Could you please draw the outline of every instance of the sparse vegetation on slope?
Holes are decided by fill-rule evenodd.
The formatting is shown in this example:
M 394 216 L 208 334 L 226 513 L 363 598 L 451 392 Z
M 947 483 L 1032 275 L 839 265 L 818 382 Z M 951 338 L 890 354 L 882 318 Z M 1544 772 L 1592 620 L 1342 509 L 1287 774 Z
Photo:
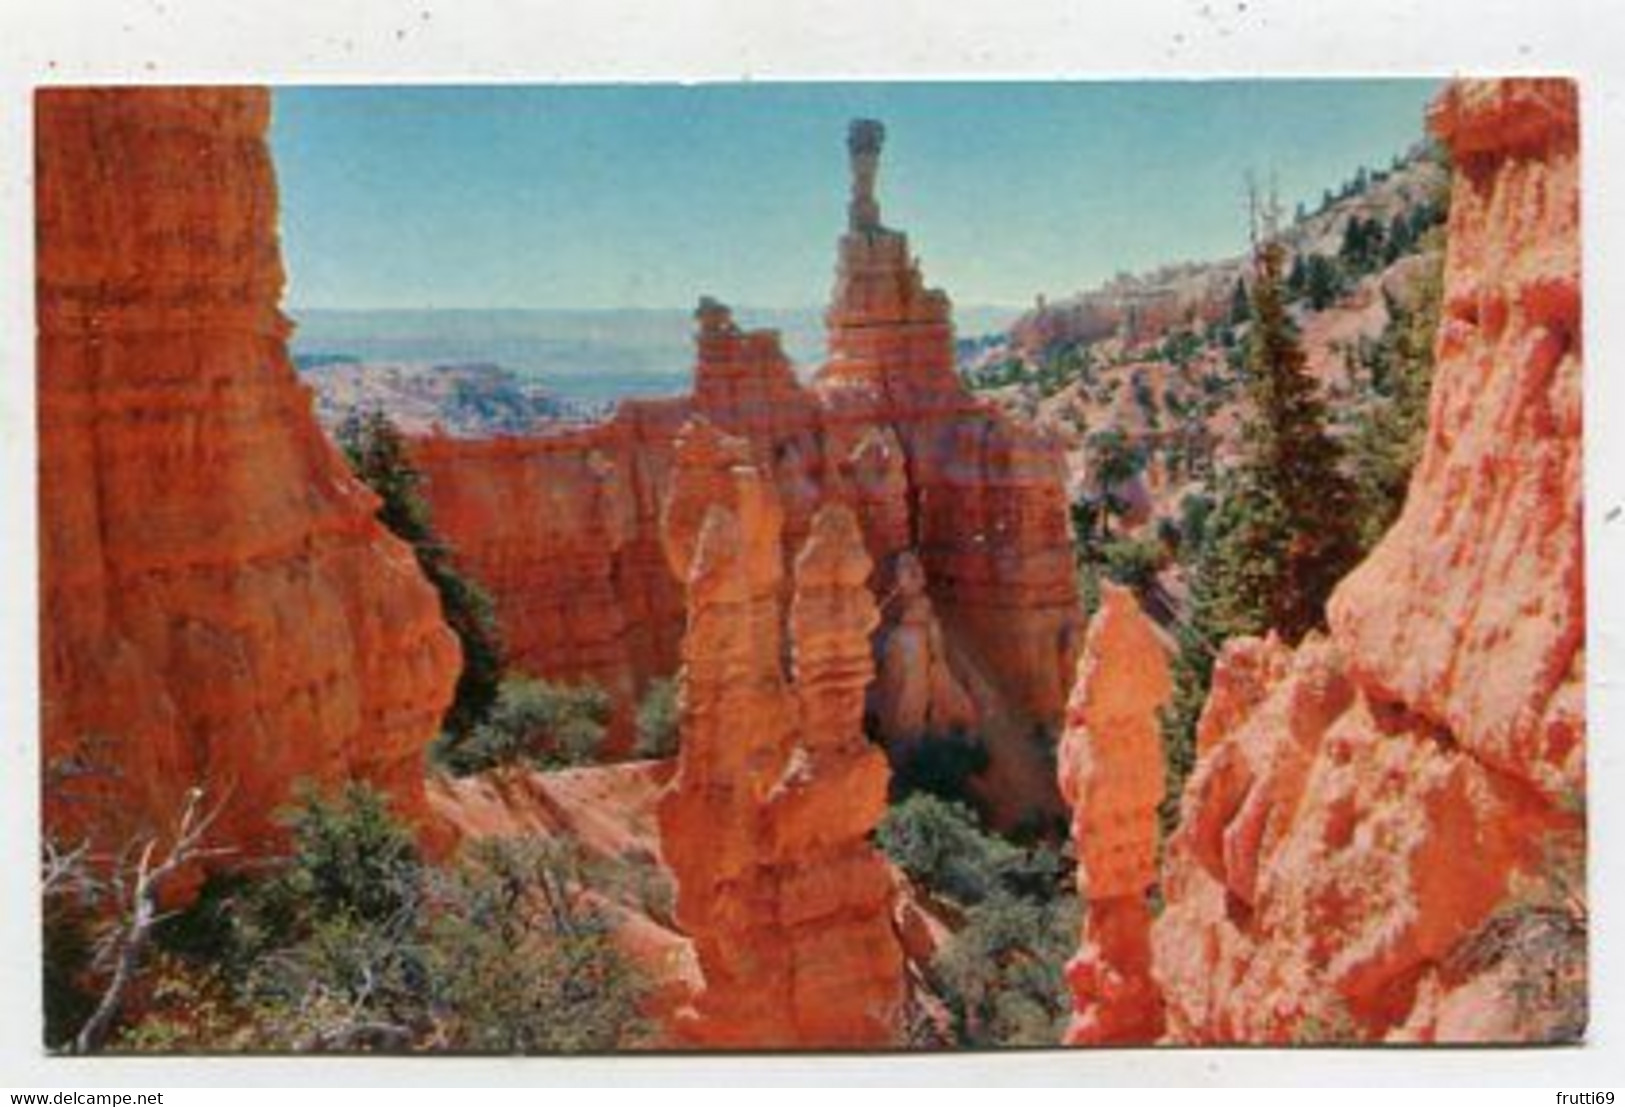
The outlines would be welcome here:
M 638 1002 L 646 986 L 615 946 L 592 889 L 612 877 L 569 842 L 526 838 L 481 840 L 448 865 L 432 865 L 422 858 L 409 831 L 392 817 L 381 794 L 353 784 L 333 796 L 307 791 L 287 816 L 292 850 L 267 873 L 212 877 L 189 907 L 167 919 L 154 936 L 156 953 L 138 988 L 142 999 L 117 1022 L 107 1048 L 117 1051 L 472 1052 L 537 1053 L 634 1048 L 647 1037 Z

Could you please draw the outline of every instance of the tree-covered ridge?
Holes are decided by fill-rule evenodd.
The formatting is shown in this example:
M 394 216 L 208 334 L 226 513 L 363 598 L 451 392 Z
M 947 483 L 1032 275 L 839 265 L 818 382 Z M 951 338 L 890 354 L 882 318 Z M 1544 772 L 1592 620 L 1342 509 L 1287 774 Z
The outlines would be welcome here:
M 1002 340 L 993 335 L 966 345 L 962 373 L 972 386 L 1049 430 L 1067 453 L 1080 590 L 1086 610 L 1094 609 L 1102 579 L 1128 586 L 1174 639 L 1176 692 L 1164 723 L 1169 779 L 1164 828 L 1175 819 L 1174 798 L 1194 762 L 1195 728 L 1220 647 L 1235 635 L 1275 633 L 1293 642 L 1321 626 L 1330 590 L 1397 517 L 1422 441 L 1437 326 L 1448 176 L 1441 150 L 1425 145 L 1380 170 L 1363 169 L 1282 225 L 1271 225 L 1247 259 L 1175 266 L 1139 278 L 1119 277 L 1098 295 L 1044 305 Z

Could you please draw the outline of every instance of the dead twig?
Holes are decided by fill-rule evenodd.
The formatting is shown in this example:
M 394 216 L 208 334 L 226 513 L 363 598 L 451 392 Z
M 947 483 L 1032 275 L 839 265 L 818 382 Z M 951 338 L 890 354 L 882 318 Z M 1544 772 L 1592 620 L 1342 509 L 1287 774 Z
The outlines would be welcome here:
M 166 883 L 189 863 L 231 851 L 203 846 L 205 835 L 224 809 L 228 796 L 206 813 L 202 811 L 203 788 L 195 787 L 189 790 L 169 848 L 158 859 L 159 838 L 149 839 L 139 850 L 135 863 L 126 919 L 112 932 L 105 947 L 113 962 L 112 974 L 96 1008 L 74 1039 L 73 1052 L 83 1054 L 100 1050 L 113 1027 L 128 988 L 135 977 L 154 927 L 163 918 L 158 911 L 159 894 Z M 110 882 L 123 903 L 126 888 L 124 866 L 119 866 Z

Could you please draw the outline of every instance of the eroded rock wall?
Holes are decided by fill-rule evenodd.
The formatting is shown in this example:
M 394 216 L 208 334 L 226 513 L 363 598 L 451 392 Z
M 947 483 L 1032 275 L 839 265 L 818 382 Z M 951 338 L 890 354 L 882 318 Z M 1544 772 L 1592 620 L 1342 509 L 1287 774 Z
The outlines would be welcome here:
M 413 457 L 424 476 L 423 490 L 437 531 L 450 543 L 459 566 L 492 596 L 511 669 L 568 683 L 592 681 L 609 691 L 616 705 L 609 737 L 610 751 L 624 754 L 633 743 L 632 708 L 650 680 L 675 674 L 683 614 L 682 589 L 669 572 L 659 541 L 660 504 L 669 475 L 672 440 L 690 410 L 686 401 L 644 401 L 624 404 L 610 422 L 566 434 L 477 440 L 438 436 L 413 440 Z
M 52 90 L 37 97 L 41 659 L 47 829 L 69 839 L 91 832 L 104 848 L 173 824 L 189 787 L 228 801 L 210 837 L 252 855 L 279 836 L 272 817 L 298 779 L 327 784 L 354 776 L 380 784 L 409 817 L 424 814 L 423 762 L 458 673 L 458 649 L 411 551 L 373 520 L 376 503 L 321 433 L 286 353 L 274 178 L 267 143 L 269 93 L 242 89 Z
M 1154 930 L 1155 965 L 1174 1041 L 1431 1040 L 1535 1039 L 1563 1033 L 1509 989 L 1489 986 L 1462 956 L 1495 928 L 1522 888 L 1546 879 L 1555 854 L 1583 849 L 1583 606 L 1577 112 L 1574 84 L 1553 79 L 1455 82 L 1436 101 L 1429 120 L 1455 161 L 1446 282 L 1427 437 L 1401 517 L 1366 562 L 1339 586 L 1329 606 L 1330 634 L 1290 651 L 1276 642 L 1232 641 L 1219 661 L 1201 735 L 1202 755 L 1183 798 L 1180 828 L 1169 842 L 1162 883 L 1167 905 Z

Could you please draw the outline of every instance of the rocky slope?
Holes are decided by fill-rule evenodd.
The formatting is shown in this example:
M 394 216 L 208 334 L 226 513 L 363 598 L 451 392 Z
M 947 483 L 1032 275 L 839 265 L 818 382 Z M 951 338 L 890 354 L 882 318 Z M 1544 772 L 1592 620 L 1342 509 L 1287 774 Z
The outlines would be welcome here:
M 691 941 L 678 930 L 671 913 L 671 877 L 660 861 L 657 805 L 670 784 L 675 766 L 667 760 L 544 772 L 511 769 L 458 779 L 434 775 L 426 788 L 432 815 L 458 839 L 501 838 L 538 838 L 573 843 L 602 874 L 596 899 L 622 951 L 637 965 L 649 987 L 644 1009 L 661 1030 L 652 1045 L 667 1048 L 677 1043 L 665 1032 L 690 1005 L 703 982 Z
M 1414 1040 L 1534 1040 L 1574 1036 L 1583 1025 L 1584 887 L 1565 887 L 1564 858 L 1583 855 L 1583 622 L 1577 130 L 1575 86 L 1562 80 L 1457 82 L 1438 98 L 1429 121 L 1455 162 L 1444 306 L 1426 445 L 1400 520 L 1330 601 L 1330 633 L 1290 650 L 1273 641 L 1233 640 L 1221 657 L 1200 735 L 1201 751 L 1162 872 L 1166 908 L 1154 927 L 1154 965 L 1173 1041 Z M 1566 922 L 1580 943 L 1532 955 L 1551 926 Z
M 1090 438 L 1107 431 L 1144 456 L 1143 470 L 1116 493 L 1130 504 L 1129 530 L 1143 532 L 1152 523 L 1178 524 L 1185 501 L 1205 495 L 1211 470 L 1230 461 L 1239 442 L 1242 396 L 1240 364 L 1247 323 L 1234 301 L 1238 282 L 1246 276 L 1245 258 L 1176 264 L 1139 276 L 1121 275 L 1097 289 L 1041 304 L 1015 321 L 1005 334 L 986 338 L 964 352 L 961 369 L 978 390 L 1051 434 L 1064 445 L 1069 495 L 1075 500 L 1099 493 Z M 1302 213 L 1279 233 L 1294 261 L 1289 293 L 1309 364 L 1343 425 L 1352 424 L 1373 390 L 1356 356 L 1379 339 L 1397 307 L 1414 308 L 1438 262 L 1437 244 L 1427 231 L 1438 219 L 1448 178 L 1436 154 L 1421 146 L 1392 168 L 1355 178 L 1313 213 Z M 1369 256 L 1351 257 L 1343 252 L 1351 224 L 1371 236 Z
M 266 137 L 270 103 L 263 90 L 42 91 L 37 102 L 41 658 L 47 829 L 66 840 L 91 833 L 104 848 L 173 824 L 185 792 L 196 785 L 227 804 L 210 838 L 252 854 L 278 834 L 272 815 L 298 780 L 371 779 L 409 816 L 424 815 L 423 753 L 451 696 L 458 648 L 411 553 L 373 520 L 374 501 L 322 435 L 284 348 L 288 327 L 277 306 L 283 279 L 276 234 L 276 193 Z
M 1176 263 L 1145 274 L 1120 274 L 1099 287 L 1056 300 L 1043 299 L 1009 326 L 1009 346 L 1032 359 L 1059 345 L 1087 345 L 1113 338 L 1131 346 L 1153 341 L 1174 330 L 1222 322 L 1229 313 L 1234 286 L 1248 274 L 1248 258 L 1240 256 L 1215 261 Z M 1345 184 L 1334 197 L 1329 191 L 1315 212 L 1301 211 L 1281 229 L 1281 240 L 1292 255 L 1336 255 L 1350 220 L 1374 221 L 1382 227 L 1430 202 L 1448 176 L 1436 156 L 1424 146 L 1412 150 L 1388 169 L 1372 174 L 1362 169 L 1356 179 Z
M 993 763 L 983 783 L 989 802 L 1008 820 L 1059 806 L 1041 750 L 1030 738 L 1034 725 L 1056 732 L 1070 676 L 1079 622 L 1061 466 L 1053 445 L 966 391 L 954 371 L 950 307 L 943 293 L 925 287 L 904 235 L 879 224 L 865 152 L 854 151 L 854 220 L 841 241 L 836 287 L 828 317 L 832 357 L 809 386 L 800 383 L 773 332 L 742 330 L 723 306 L 707 297 L 696 312 L 694 389 L 688 397 L 625 402 L 606 423 L 560 433 L 483 440 L 424 437 L 414 444 L 434 518 L 469 574 L 491 590 L 516 666 L 553 679 L 597 681 L 618 703 L 617 737 L 624 746 L 632 704 L 649 681 L 677 671 L 684 589 L 659 556 L 661 515 L 670 508 L 675 438 L 684 421 L 697 416 L 735 439 L 774 483 L 785 514 L 780 554 L 789 564 L 823 505 L 843 502 L 855 512 L 874 571 L 868 583 L 883 611 L 875 642 L 885 694 L 872 706 L 874 723 L 890 738 L 912 737 L 911 728 L 975 717 L 1001 723 L 988 731 Z

